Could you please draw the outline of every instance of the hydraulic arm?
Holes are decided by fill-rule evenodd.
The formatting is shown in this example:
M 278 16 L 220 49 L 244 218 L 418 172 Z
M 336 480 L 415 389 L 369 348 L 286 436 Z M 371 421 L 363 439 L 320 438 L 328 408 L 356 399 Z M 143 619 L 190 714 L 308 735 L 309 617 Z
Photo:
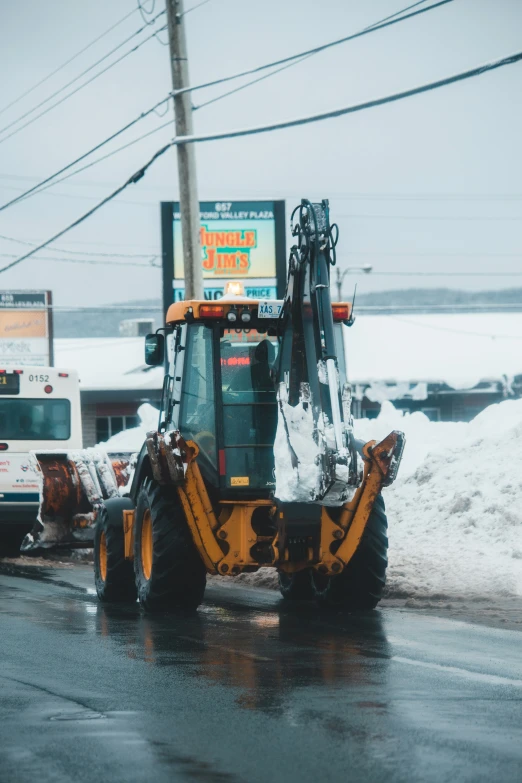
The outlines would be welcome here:
M 351 389 L 348 383 L 340 386 L 338 366 L 338 350 L 342 350 L 342 340 L 336 346 L 330 291 L 330 269 L 335 263 L 335 247 L 339 236 L 336 224 L 330 225 L 328 200 L 324 200 L 319 204 L 304 199 L 292 214 L 293 236 L 297 239 L 290 253 L 287 288 L 282 313 L 282 339 L 276 375 L 279 416 L 275 450 L 276 482 L 276 496 L 283 502 L 315 502 L 323 505 L 340 506 L 351 498 L 362 480 L 362 462 L 355 448 L 352 428 L 351 405 Z

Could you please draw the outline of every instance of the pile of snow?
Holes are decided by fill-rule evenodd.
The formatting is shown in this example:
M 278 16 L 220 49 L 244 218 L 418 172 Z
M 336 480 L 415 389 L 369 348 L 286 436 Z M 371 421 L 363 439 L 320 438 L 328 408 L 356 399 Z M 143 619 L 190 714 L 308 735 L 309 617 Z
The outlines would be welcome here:
M 134 453 L 140 451 L 146 438 L 148 432 L 157 430 L 159 413 L 157 408 L 148 403 L 144 403 L 139 407 L 137 412 L 140 420 L 140 425 L 134 428 L 122 431 L 113 436 L 106 441 L 98 444 L 95 448 L 104 450 L 110 453 Z
M 455 598 L 473 599 L 522 594 L 522 399 L 490 406 L 470 422 L 431 422 L 422 412 L 404 416 L 389 402 L 384 402 L 378 419 L 355 421 L 355 435 L 365 441 L 382 439 L 394 428 L 406 433 L 406 445 L 402 464 L 395 484 L 384 490 L 389 526 L 389 563 L 386 592 L 390 597 Z M 261 569 L 256 574 L 242 574 L 238 579 L 252 586 L 277 588 L 277 575 L 273 569 Z
M 522 595 L 522 399 L 490 406 L 468 424 L 429 423 L 418 419 L 417 424 L 409 421 L 420 414 L 402 419 L 403 429 L 411 435 L 406 445 L 405 454 L 412 453 L 397 481 L 384 493 L 389 523 L 389 553 L 388 594 L 396 596 L 472 598 L 507 595 Z M 429 452 L 416 468 L 411 470 L 424 448 Z M 381 437 L 380 422 L 376 419 L 374 436 Z M 424 436 L 429 445 L 422 442 Z

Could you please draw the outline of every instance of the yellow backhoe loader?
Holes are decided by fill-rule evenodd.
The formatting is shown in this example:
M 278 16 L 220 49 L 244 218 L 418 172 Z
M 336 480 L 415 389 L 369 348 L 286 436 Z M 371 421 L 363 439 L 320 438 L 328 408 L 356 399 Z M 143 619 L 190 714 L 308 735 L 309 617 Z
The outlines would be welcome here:
M 387 562 L 387 523 L 381 489 L 395 480 L 405 442 L 402 433 L 394 431 L 380 442 L 360 443 L 353 437 L 350 387 L 346 380 L 343 329 L 354 322 L 351 304 L 330 302 L 330 268 L 335 263 L 336 227 L 330 225 L 328 201 L 315 205 L 304 199 L 292 214 L 294 242 L 290 255 L 287 288 L 284 300 L 256 300 L 232 293 L 217 301 L 182 301 L 170 305 L 164 327 L 145 339 L 146 363 L 166 366 L 158 430 L 149 434 L 137 459 L 130 485 L 94 504 L 95 585 L 100 601 L 138 601 L 147 612 L 197 607 L 203 600 L 207 573 L 231 576 L 268 566 L 277 569 L 282 596 L 289 599 L 317 599 L 320 605 L 359 610 L 374 608 L 383 594 Z

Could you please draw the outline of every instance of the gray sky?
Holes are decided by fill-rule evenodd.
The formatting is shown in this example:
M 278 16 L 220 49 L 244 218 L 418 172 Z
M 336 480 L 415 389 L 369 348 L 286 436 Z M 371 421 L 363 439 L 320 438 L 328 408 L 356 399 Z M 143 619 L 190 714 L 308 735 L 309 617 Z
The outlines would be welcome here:
M 499 277 L 500 272 L 522 271 L 521 63 L 427 94 L 351 116 L 269 134 L 198 145 L 197 153 L 200 200 L 263 198 L 286 198 L 288 212 L 301 197 L 330 198 L 333 218 L 340 224 L 340 264 L 373 263 L 375 275 L 347 277 L 347 294 L 357 279 L 360 292 L 407 287 L 446 285 L 473 290 L 522 286 L 522 277 Z M 447 6 L 321 54 L 196 113 L 196 132 L 208 132 L 266 123 L 339 107 L 421 84 L 517 51 L 521 49 L 522 3 L 518 0 L 455 0 Z M 191 81 L 195 83 L 266 62 L 356 31 L 409 4 L 406 0 L 263 0 L 212 0 L 187 16 Z M 0 143 L 0 197 L 2 203 L 76 157 L 164 97 L 171 87 L 167 47 L 153 39 L 98 80 L 9 140 Z M 136 0 L 45 0 L 0 0 L 0 109 L 134 8 Z M 95 204 L 143 164 L 174 132 L 167 128 L 73 179 L 0 213 L 0 233 L 30 242 L 45 239 Z M 175 152 L 169 152 L 133 187 L 59 242 L 60 247 L 100 252 L 159 253 L 159 201 L 178 197 Z M 0 277 L 1 288 L 52 288 L 57 304 L 81 305 L 161 296 L 160 270 L 95 266 L 31 259 Z M 2 128 L 73 77 L 143 25 L 136 13 L 55 77 L 0 116 Z M 496 272 L 489 277 L 395 277 L 383 273 L 396 272 Z M 103 151 L 119 146 L 166 121 L 153 114 Z M 0 239 L 0 254 L 16 253 L 24 247 Z M 220 87 L 194 94 L 195 104 L 223 91 Z M 156 1 L 156 13 L 163 8 L 162 0 Z M 186 9 L 198 1 L 185 0 Z

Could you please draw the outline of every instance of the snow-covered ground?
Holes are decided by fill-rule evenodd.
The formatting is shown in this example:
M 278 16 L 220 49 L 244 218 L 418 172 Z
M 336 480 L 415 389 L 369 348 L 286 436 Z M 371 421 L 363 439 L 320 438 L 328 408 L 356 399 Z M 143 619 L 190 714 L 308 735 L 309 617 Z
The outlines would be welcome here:
M 522 595 L 522 399 L 491 406 L 469 423 L 431 423 L 420 413 L 393 423 L 407 434 L 404 465 L 397 481 L 384 493 L 389 523 L 389 550 L 388 595 L 395 596 L 434 597 L 481 597 L 507 595 Z M 358 422 L 358 436 L 382 437 L 397 414 L 388 402 L 378 420 Z
M 380 416 L 373 420 L 362 419 L 355 422 L 356 436 L 364 440 L 381 439 L 393 429 L 402 429 L 406 435 L 406 447 L 399 475 L 394 485 L 384 491 L 389 523 L 389 551 L 388 592 L 389 596 L 430 597 L 482 597 L 508 595 L 522 596 L 522 399 L 491 406 L 469 423 L 432 422 L 422 413 L 404 416 L 389 402 L 384 402 Z M 152 406 L 144 405 L 139 411 L 143 426 L 115 436 L 104 445 L 109 451 L 140 450 L 146 431 L 156 428 L 158 413 Z M 262 569 L 256 574 L 241 575 L 237 580 L 264 586 L 277 587 L 274 570 Z

